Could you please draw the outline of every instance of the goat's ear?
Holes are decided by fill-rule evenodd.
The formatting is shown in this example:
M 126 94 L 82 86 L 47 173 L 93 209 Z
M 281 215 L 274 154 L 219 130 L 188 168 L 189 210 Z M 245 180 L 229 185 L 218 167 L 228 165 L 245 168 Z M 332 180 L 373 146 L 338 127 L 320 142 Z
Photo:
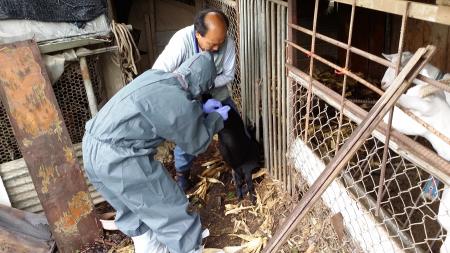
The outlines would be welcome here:
M 392 61 L 393 57 L 397 54 L 386 54 L 382 53 L 382 56 L 387 59 L 387 60 Z

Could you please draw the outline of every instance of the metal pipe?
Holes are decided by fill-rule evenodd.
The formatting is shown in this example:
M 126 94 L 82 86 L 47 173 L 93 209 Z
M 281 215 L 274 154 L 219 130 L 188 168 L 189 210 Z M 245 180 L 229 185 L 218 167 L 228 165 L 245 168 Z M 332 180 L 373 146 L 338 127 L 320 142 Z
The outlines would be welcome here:
M 347 75 L 357 81 L 361 83 L 375 92 L 379 95 L 385 94 L 384 93 L 384 91 L 372 84 L 356 75 L 350 71 L 346 70 L 331 62 L 315 54 L 313 54 L 308 50 L 290 41 L 287 41 L 287 44 L 309 56 L 310 56 L 323 63 L 340 72 Z
M 260 132 L 260 121 L 259 119 L 260 115 L 260 111 L 259 109 L 261 105 L 260 104 L 261 90 L 260 90 L 262 82 L 262 78 L 261 74 L 262 70 L 259 68 L 263 68 L 262 67 L 257 58 L 254 62 L 258 63 L 257 68 L 257 77 L 256 98 L 256 107 L 255 105 L 256 111 L 255 121 L 256 131 L 256 139 L 259 143 L 260 139 L 259 140 Z M 257 40 L 256 41 L 258 46 L 256 51 L 256 55 L 258 55 L 260 60 L 262 56 L 261 49 L 262 40 L 261 37 L 261 33 L 262 19 L 261 14 L 262 2 L 258 1 L 257 0 L 256 7 L 257 26 L 255 29 L 257 36 L 256 35 Z
M 389 148 L 389 144 L 391 132 L 393 117 L 394 111 L 394 107 L 392 107 L 389 112 L 388 121 L 385 137 L 384 147 L 383 152 L 382 162 L 380 170 L 381 171 L 379 181 L 379 187 L 377 197 L 377 203 L 376 210 L 375 214 L 378 216 L 383 194 L 383 188 L 385 180 L 386 170 L 386 165 Z M 399 75 L 401 64 L 401 59 L 403 51 L 403 45 L 407 21 L 408 18 L 409 2 L 407 2 L 404 14 L 402 18 L 402 22 L 401 26 L 398 50 L 399 59 L 395 67 L 395 76 Z
M 276 107 L 277 135 L 277 153 L 278 159 L 279 179 L 282 180 L 283 178 L 283 172 L 281 152 L 282 152 L 282 135 L 281 116 L 282 118 L 281 111 L 281 90 L 282 84 L 281 71 L 282 65 L 281 48 L 283 44 L 282 39 L 280 35 L 281 29 L 281 6 L 277 5 L 276 7 L 277 15 L 277 31 L 276 35 L 277 51 L 277 103 Z
M 267 105 L 267 114 L 268 112 L 267 119 L 268 132 L 269 142 L 269 162 L 270 160 L 269 166 L 271 174 L 274 175 L 273 160 L 273 146 L 272 133 L 273 133 L 271 117 L 271 89 L 272 75 L 272 71 L 271 44 L 267 42 L 267 60 L 269 69 L 267 71 L 267 100 L 268 98 Z M 271 17 L 270 12 L 271 8 L 271 4 L 267 2 L 265 11 L 266 21 L 266 41 L 271 41 Z M 270 61 L 270 66 L 269 64 Z
M 92 117 L 96 116 L 95 115 L 98 111 L 97 102 L 92 84 L 89 73 L 89 70 L 86 59 L 85 57 L 81 57 L 80 60 L 80 68 L 85 88 L 89 106 L 90 112 Z
M 261 39 L 261 49 L 260 47 L 262 59 L 263 64 L 261 64 L 262 70 L 262 78 L 263 82 L 262 91 L 262 108 L 263 130 L 264 153 L 265 161 L 265 165 L 270 171 L 269 167 L 270 163 L 269 152 L 269 140 L 268 117 L 268 90 L 267 92 L 268 83 L 267 58 L 268 52 L 267 54 L 266 31 L 267 24 L 266 17 L 267 19 L 266 12 L 267 1 L 262 1 L 262 10 L 261 8 L 262 16 L 261 14 L 262 20 L 262 26 L 259 27 L 263 29 L 260 33 Z
M 272 167 L 276 170 L 274 174 L 276 177 L 277 175 L 278 168 L 276 168 L 277 161 L 276 150 L 276 140 L 274 134 L 276 131 L 275 119 L 274 110 L 274 105 L 276 101 L 275 96 L 275 89 L 274 85 L 276 76 L 276 69 L 275 64 L 276 60 L 275 33 L 276 35 L 275 24 L 275 5 L 272 1 L 270 10 L 271 14 L 271 73 L 272 71 L 271 80 L 271 89 L 270 89 L 272 97 L 272 102 L 270 106 L 271 110 L 270 112 L 271 116 L 272 131 L 271 132 L 272 144 L 271 148 L 273 154 Z
M 248 18 L 247 28 L 248 30 L 247 44 L 248 60 L 247 64 L 248 68 L 247 69 L 249 77 L 248 78 L 248 83 L 246 83 L 247 89 L 246 98 L 248 102 L 247 112 L 248 118 L 251 123 L 253 116 L 253 107 L 254 103 L 253 99 L 254 75 L 255 66 L 253 61 L 254 57 L 253 51 L 254 47 L 254 40 L 253 38 L 254 34 L 253 30 L 254 24 L 254 18 Z M 248 0 L 247 15 L 249 17 L 253 17 L 253 6 L 254 0 Z
M 316 34 L 317 24 L 318 10 L 319 0 L 315 0 L 315 5 L 313 23 L 313 29 L 312 34 L 310 59 L 309 74 L 310 78 L 309 79 L 309 84 L 307 96 L 306 114 L 304 139 L 305 143 L 308 143 L 308 136 L 309 124 L 312 95 L 313 69 L 314 71 L 314 57 L 311 56 L 315 54 L 315 44 Z
M 335 154 L 338 152 L 339 148 L 340 140 L 341 136 L 341 132 L 343 117 L 343 111 L 346 91 L 347 81 L 347 77 L 349 77 L 345 74 L 344 76 L 343 85 L 341 96 L 341 101 L 339 118 L 338 125 L 338 133 L 336 143 L 336 147 Z M 351 42 L 352 44 L 353 26 L 356 6 L 356 0 L 353 0 L 353 2 L 351 12 L 351 16 L 350 20 L 348 38 L 346 50 L 346 54 L 345 65 L 344 69 L 348 70 L 349 68 L 350 52 Z
M 253 40 L 252 41 L 252 51 L 253 55 L 252 59 L 253 67 L 253 76 L 252 85 L 251 83 L 252 90 L 251 94 L 252 98 L 253 106 L 251 107 L 252 111 L 253 126 L 255 126 L 257 121 L 256 117 L 257 111 L 260 108 L 256 108 L 258 107 L 257 95 L 260 93 L 257 90 L 259 83 L 258 77 L 259 73 L 258 54 L 257 52 L 258 48 L 258 44 L 259 44 L 257 39 L 258 37 L 257 29 L 259 25 L 258 18 L 257 20 L 258 15 L 258 11 L 257 6 L 258 5 L 257 0 L 252 0 L 252 17 L 257 17 L 253 19 L 252 36 Z
M 283 43 L 286 38 L 286 31 L 287 27 L 286 26 L 287 22 L 286 11 L 286 7 L 283 6 L 281 15 L 282 17 L 281 40 L 280 42 L 282 61 L 282 70 L 281 74 L 282 80 L 281 84 L 282 86 L 282 95 L 281 93 L 282 101 L 282 112 L 281 116 L 282 126 L 282 168 L 284 172 L 285 189 L 288 190 L 290 185 L 288 181 L 289 181 L 292 176 L 287 170 L 286 158 L 287 146 L 287 128 L 286 119 L 287 115 L 286 110 L 286 70 L 285 66 L 286 60 L 286 45 Z
M 242 112 L 242 116 L 245 126 L 247 119 L 247 103 L 246 96 L 247 92 L 246 92 L 248 80 L 248 73 L 246 64 L 247 62 L 247 29 L 247 15 L 246 10 L 247 12 L 246 4 L 247 0 L 240 0 L 239 3 L 241 5 L 239 9 L 240 19 L 240 40 L 241 48 L 240 46 L 241 56 L 240 61 L 241 69 L 241 92 Z

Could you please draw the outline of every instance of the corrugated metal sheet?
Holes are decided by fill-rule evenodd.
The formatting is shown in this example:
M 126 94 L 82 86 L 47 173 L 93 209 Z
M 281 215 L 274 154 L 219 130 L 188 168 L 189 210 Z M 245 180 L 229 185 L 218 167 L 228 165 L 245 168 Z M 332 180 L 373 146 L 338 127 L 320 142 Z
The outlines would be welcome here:
M 23 210 L 38 213 L 44 212 L 38 198 L 37 193 L 29 175 L 28 169 L 23 158 L 6 163 L 0 164 L 0 176 L 3 181 L 5 187 L 12 205 L 14 207 Z M 89 187 L 90 194 L 94 203 L 95 204 L 105 201 L 94 188 L 87 179 L 86 174 L 85 175 L 86 181 Z M 79 162 L 82 166 L 83 162 L 82 159 L 81 144 L 75 144 L 74 148 Z

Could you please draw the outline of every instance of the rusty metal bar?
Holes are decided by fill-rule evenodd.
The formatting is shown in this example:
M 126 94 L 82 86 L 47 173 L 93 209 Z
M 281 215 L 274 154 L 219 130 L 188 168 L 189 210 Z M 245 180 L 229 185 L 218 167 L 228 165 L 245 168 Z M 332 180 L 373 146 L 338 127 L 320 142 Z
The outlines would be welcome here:
M 345 65 L 344 69 L 347 70 L 349 69 L 350 53 L 350 48 L 352 43 L 353 27 L 355 12 L 356 6 L 355 8 L 356 0 L 354 0 L 352 5 L 350 21 L 349 28 L 348 38 L 346 50 L 346 54 Z M 347 74 L 344 75 L 343 86 L 341 96 L 342 97 L 341 102 L 340 113 L 338 123 L 338 133 L 336 143 L 336 147 L 335 154 L 338 152 L 341 135 L 341 131 L 343 118 L 343 112 L 346 93 L 347 78 Z
M 382 199 L 384 182 L 385 182 L 386 169 L 386 165 L 389 148 L 389 144 L 391 132 L 393 116 L 394 112 L 394 107 L 392 107 L 389 112 L 388 121 L 386 132 L 385 144 L 384 147 L 381 167 L 380 172 L 381 170 L 379 182 L 379 187 L 377 195 L 376 216 L 378 216 Z M 402 22 L 401 26 L 399 42 L 398 47 L 398 51 L 399 59 L 395 67 L 395 73 L 396 77 L 399 74 L 401 65 L 401 59 L 403 51 L 404 39 L 407 22 L 408 17 L 409 1 L 406 5 L 405 11 L 402 18 Z
M 268 246 L 264 250 L 264 252 L 276 252 L 289 235 L 295 228 L 298 223 L 313 206 L 327 188 L 339 174 L 353 155 L 382 120 L 382 118 L 395 103 L 395 101 L 406 90 L 409 85 L 428 61 L 435 50 L 431 45 L 426 48 L 420 48 L 414 55 L 399 75 L 385 93 L 371 110 L 368 115 L 355 130 L 350 136 L 348 140 L 337 154 L 326 167 L 319 177 L 314 183 L 296 206 L 291 214 L 269 242 Z M 307 80 L 310 82 L 313 80 Z
M 326 60 L 321 57 L 311 53 L 311 56 L 325 64 L 343 73 L 347 73 L 351 77 L 357 81 L 363 84 L 367 87 L 371 89 L 380 95 L 384 93 L 382 90 L 373 85 L 350 72 Z M 449 138 L 414 114 L 398 105 L 396 106 L 406 114 L 415 120 L 428 130 L 437 136 L 450 145 L 450 138 Z M 289 41 L 286 43 L 306 54 L 310 54 L 310 51 L 307 50 Z
M 278 169 L 278 179 L 283 181 L 282 153 L 281 155 L 282 149 L 282 136 L 281 113 L 281 95 L 282 79 L 281 75 L 282 75 L 281 71 L 282 67 L 282 56 L 280 48 L 283 44 L 282 39 L 280 35 L 281 29 L 281 6 L 277 4 L 276 8 L 277 16 L 277 31 L 276 35 L 277 55 L 277 95 L 276 111 L 277 127 L 277 147 L 278 165 L 277 163 Z
M 314 66 L 314 59 L 313 55 L 315 54 L 315 44 L 316 34 L 317 24 L 318 10 L 319 0 L 315 0 L 315 5 L 313 23 L 313 27 L 311 45 L 310 60 L 309 73 L 310 77 L 309 80 L 310 84 L 308 89 L 307 100 L 306 114 L 305 127 L 304 141 L 307 142 L 309 126 L 310 112 L 311 107 L 312 87 L 313 74 Z
M 395 64 L 385 59 L 362 50 L 355 47 L 350 47 L 351 52 L 364 57 L 377 63 L 378 63 L 387 67 L 395 67 Z M 317 33 L 316 36 L 317 38 L 346 50 L 347 48 L 347 44 L 334 39 L 319 33 Z M 312 31 L 306 28 L 293 24 L 289 23 L 288 26 L 296 30 L 304 33 L 308 35 L 312 36 Z
M 90 111 L 92 117 L 95 116 L 98 111 L 97 101 L 95 95 L 91 79 L 89 74 L 89 70 L 86 59 L 85 57 L 81 57 L 80 60 L 80 68 L 84 84 L 87 97 Z
M 272 1 L 270 10 L 271 14 L 271 52 L 272 56 L 271 65 L 272 70 L 271 89 L 270 91 L 272 96 L 271 111 L 270 111 L 272 119 L 272 131 L 271 129 L 272 147 L 271 145 L 273 155 L 272 166 L 275 170 L 274 175 L 278 175 L 277 159 L 276 150 L 276 140 L 275 135 L 277 131 L 276 126 L 276 116 L 274 112 L 275 110 L 276 96 L 275 92 L 276 78 L 276 47 L 275 43 L 276 43 L 275 39 L 276 35 L 275 18 L 275 5 Z
M 247 81 L 246 76 L 247 73 L 245 64 L 246 60 L 246 47 L 245 43 L 246 35 L 246 27 L 244 26 L 246 17 L 245 12 L 245 0 L 238 1 L 239 7 L 239 13 L 238 11 L 239 19 L 239 45 L 240 73 L 240 77 L 241 107 L 242 118 L 245 125 L 246 119 L 246 107 L 247 109 L 245 97 L 246 81 Z
M 282 127 L 282 158 L 281 156 L 282 162 L 282 166 L 284 173 L 284 179 L 285 189 L 288 190 L 289 188 L 289 182 L 291 175 L 287 173 L 286 155 L 287 149 L 287 127 L 286 120 L 287 116 L 286 111 L 286 70 L 285 66 L 286 58 L 286 46 L 284 43 L 286 36 L 286 25 L 287 21 L 286 14 L 286 7 L 283 6 L 281 15 L 282 17 L 281 40 L 280 42 L 282 62 L 282 70 L 281 74 L 282 80 L 281 84 L 282 86 L 282 95 L 281 93 L 282 100 L 281 105 L 282 103 L 282 111 L 281 115 Z
M 247 19 L 248 39 L 247 37 L 248 53 L 249 55 L 247 65 L 247 69 L 249 76 L 249 82 L 245 84 L 247 88 L 246 100 L 248 101 L 248 116 L 251 123 L 254 118 L 254 107 L 255 103 L 254 99 L 255 95 L 255 89 L 256 84 L 255 79 L 256 81 L 255 74 L 255 64 L 254 60 L 255 54 L 254 55 L 255 44 L 255 40 L 254 38 L 256 34 L 253 30 L 256 25 L 254 21 L 255 21 L 254 15 L 254 0 L 248 0 L 247 3 L 248 4 L 247 9 L 247 13 L 248 17 L 252 17 Z
M 287 108 L 288 122 L 287 127 L 288 131 L 288 142 L 287 146 L 289 147 L 293 139 L 290 132 L 292 128 L 293 116 L 294 118 L 292 107 L 290 107 L 294 104 L 292 96 L 291 98 L 292 91 L 291 87 L 294 82 L 288 78 L 289 82 L 289 85 L 287 85 L 287 101 L 288 105 Z M 298 22 L 298 10 L 297 6 L 299 1 L 293 0 L 288 0 L 287 13 L 287 24 L 290 23 Z M 298 61 L 297 55 L 294 49 L 285 45 L 286 49 L 286 54 L 287 54 L 285 63 L 288 63 L 295 66 Z M 290 185 L 289 189 L 291 194 L 294 194 L 295 189 L 295 185 L 293 182 L 293 175 L 294 175 L 292 166 L 288 166 L 289 172 L 289 181 Z M 286 25 L 287 35 L 287 41 L 297 41 L 297 34 L 291 29 Z
M 274 172 L 273 163 L 273 144 L 272 133 L 273 133 L 271 116 L 271 96 L 272 74 L 273 70 L 272 65 L 272 48 L 270 43 L 267 43 L 267 58 L 268 62 L 267 67 L 268 65 L 267 76 L 267 89 L 268 107 L 267 124 L 269 132 L 268 131 L 269 141 L 269 159 L 270 163 L 268 164 L 269 170 L 273 176 Z M 268 1 L 266 4 L 265 17 L 266 15 L 266 41 L 270 42 L 271 40 L 271 11 L 271 5 Z M 270 60 L 270 65 L 269 63 Z
M 3 104 L 7 112 L 22 154 L 25 160 L 54 237 L 56 241 L 60 252 L 74 252 L 80 249 L 84 244 L 94 242 L 101 234 L 100 226 L 96 217 L 92 201 L 73 147 L 44 66 L 41 59 L 41 55 L 36 43 L 32 41 L 24 41 L 11 44 L 2 45 L 0 52 L 0 91 Z
M 352 46 L 350 49 L 351 52 L 368 59 L 381 65 L 394 68 L 396 67 L 396 64 L 389 61 L 385 59 Z M 438 81 L 419 74 L 417 78 L 418 79 L 448 92 L 450 92 L 450 86 L 442 83 Z M 321 40 L 346 50 L 346 44 L 332 38 L 316 32 L 316 37 Z M 296 30 L 304 33 L 308 35 L 312 36 L 312 31 L 306 28 L 293 24 L 290 22 L 288 26 Z M 293 40 L 288 38 L 288 42 Z M 352 77 L 354 79 L 361 82 L 353 77 Z
M 337 65 L 317 55 L 312 53 L 308 50 L 290 41 L 286 41 L 287 44 L 309 56 L 323 63 L 340 72 L 341 73 L 345 74 L 357 81 L 361 83 L 373 91 L 380 95 L 383 95 L 384 91 L 372 84 L 361 78 L 350 71 L 340 67 Z

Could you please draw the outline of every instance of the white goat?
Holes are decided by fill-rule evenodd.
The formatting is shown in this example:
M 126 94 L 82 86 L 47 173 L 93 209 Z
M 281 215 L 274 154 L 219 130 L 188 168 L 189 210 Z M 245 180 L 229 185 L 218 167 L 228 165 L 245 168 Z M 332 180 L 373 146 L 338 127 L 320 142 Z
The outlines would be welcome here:
M 417 85 L 407 90 L 406 94 L 401 95 L 398 102 L 402 107 L 410 111 L 433 127 L 441 133 L 450 138 L 450 93 L 432 88 L 430 93 L 430 85 L 422 81 L 416 79 L 412 82 Z M 430 142 L 438 154 L 446 160 L 450 161 L 450 146 L 445 142 L 402 111 L 398 107 L 394 107 L 394 114 L 391 127 L 407 135 L 415 135 L 424 137 Z M 448 185 L 445 185 L 440 202 L 437 220 L 446 231 L 450 233 L 450 189 Z M 420 73 L 425 76 L 437 80 L 450 78 L 450 74 L 444 74 L 438 69 L 431 64 L 427 64 Z M 383 89 L 387 89 L 395 78 L 395 70 L 392 68 L 388 68 L 381 81 Z M 449 233 L 440 250 L 441 253 L 450 252 L 450 235 Z M 401 65 L 404 66 L 413 55 L 409 52 L 402 53 Z M 398 62 L 398 54 L 388 55 L 383 54 L 384 57 L 394 63 Z M 388 122 L 388 115 L 385 115 L 384 122 Z

